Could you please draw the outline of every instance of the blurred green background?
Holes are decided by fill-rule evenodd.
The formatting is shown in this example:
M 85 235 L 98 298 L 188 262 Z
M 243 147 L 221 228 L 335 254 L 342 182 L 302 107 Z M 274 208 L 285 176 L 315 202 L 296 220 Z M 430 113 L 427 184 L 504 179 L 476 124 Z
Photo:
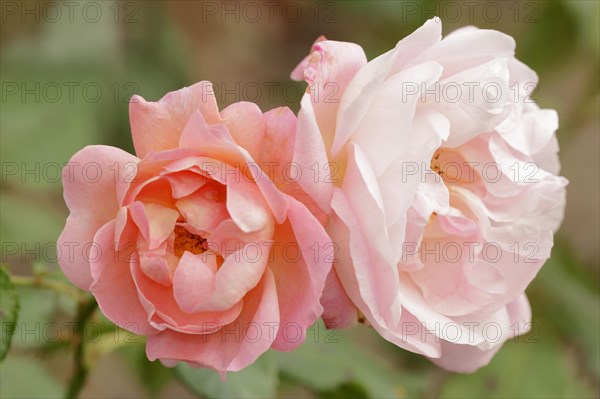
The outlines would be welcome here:
M 565 221 L 559 232 L 553 254 L 528 291 L 533 310 L 536 335 L 506 343 L 490 365 L 470 376 L 447 373 L 420 357 L 396 348 L 363 326 L 335 335 L 336 344 L 323 343 L 324 331 L 316 325 L 314 334 L 321 333 L 318 345 L 311 339 L 294 354 L 268 353 L 242 373 L 230 374 L 227 384 L 221 384 L 216 373 L 181 366 L 171 370 L 145 360 L 143 338 L 128 337 L 96 313 L 92 319 L 104 334 L 88 331 L 88 346 L 83 358 L 90 370 L 81 397 L 343 397 L 414 397 L 591 398 L 600 396 L 599 147 L 599 19 L 599 1 L 420 2 L 416 1 L 274 2 L 126 1 L 64 2 L 30 1 L 1 1 L 1 111 L 0 115 L 2 182 L 0 195 L 2 260 L 15 278 L 21 306 L 12 347 L 0 367 L 0 397 L 62 397 L 73 372 L 74 340 L 69 339 L 68 323 L 75 318 L 77 291 L 68 297 L 42 287 L 42 281 L 65 281 L 55 263 L 54 245 L 67 215 L 57 170 L 78 150 L 88 144 L 107 144 L 133 152 L 128 120 L 128 98 L 136 92 L 151 100 L 200 80 L 214 81 L 220 107 L 239 100 L 255 101 L 265 110 L 286 104 L 296 112 L 304 85 L 289 81 L 289 73 L 319 35 L 360 43 L 370 59 L 392 47 L 434 14 L 441 16 L 445 33 L 468 24 L 503 31 L 517 39 L 517 57 L 537 71 L 541 81 L 535 97 L 543 108 L 556 108 L 560 116 L 559 138 L 564 175 L 570 180 Z M 5 320 L 12 297 L 2 276 L 1 317 Z

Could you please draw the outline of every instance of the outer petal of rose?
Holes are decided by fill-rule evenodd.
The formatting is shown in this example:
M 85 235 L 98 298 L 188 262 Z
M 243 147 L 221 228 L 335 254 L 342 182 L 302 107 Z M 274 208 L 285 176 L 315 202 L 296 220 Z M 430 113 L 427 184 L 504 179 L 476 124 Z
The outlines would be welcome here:
M 437 62 L 428 62 L 415 67 L 403 70 L 392 76 L 377 90 L 367 111 L 350 138 L 355 143 L 361 147 L 367 155 L 377 176 L 381 175 L 387 167 L 400 158 L 404 163 L 411 161 L 420 166 L 423 162 L 429 163 L 430 159 L 424 159 L 420 156 L 434 151 L 441 144 L 440 135 L 443 131 L 419 129 L 415 127 L 415 113 L 423 89 L 434 83 L 442 73 L 442 68 Z M 420 117 L 419 124 L 426 124 L 421 119 L 432 119 L 427 121 L 430 126 L 435 126 L 433 120 L 442 118 L 432 114 Z M 413 85 L 416 91 L 408 93 L 407 84 Z M 412 120 L 414 123 L 405 123 Z
M 218 125 L 208 126 L 200 113 L 195 113 L 191 117 L 183 132 L 180 142 L 181 149 L 179 151 L 185 152 L 187 147 L 195 147 L 197 150 L 223 162 L 217 162 L 226 169 L 220 171 L 222 181 L 229 175 L 234 175 L 239 179 L 245 179 L 254 180 L 270 208 L 276 220 L 280 223 L 285 219 L 288 205 L 284 195 L 279 191 L 271 180 L 255 165 L 256 163 L 251 154 L 245 149 L 237 145 L 224 125 Z M 232 168 L 231 164 L 239 168 L 235 173 L 231 173 L 227 168 Z
M 290 74 L 290 78 L 293 80 L 300 81 L 304 80 L 304 71 L 308 64 L 310 56 L 310 54 L 303 58 L 303 59 L 294 69 Z M 313 44 L 313 45 L 320 42 L 327 40 L 324 36 L 322 35 L 317 38 Z
M 457 256 L 452 255 L 452 260 L 444 256 L 434 259 L 430 256 L 424 260 L 425 267 L 420 270 L 410 273 L 410 278 L 418 285 L 427 304 L 431 309 L 449 317 L 468 315 L 479 311 L 493 302 L 502 293 L 490 292 L 485 288 L 502 286 L 503 278 L 500 270 L 477 259 L 475 265 L 471 265 L 466 251 L 456 252 Z M 465 248 L 465 242 L 476 242 L 477 236 L 473 235 L 463 238 L 450 236 L 437 239 L 433 242 L 428 240 L 422 241 L 422 247 L 427 248 L 433 248 L 436 244 L 443 248 L 458 246 Z M 475 278 L 482 280 L 480 286 L 470 283 L 471 279 L 476 282 Z M 439 214 L 438 219 L 443 218 Z
M 362 118 L 368 110 L 375 94 L 384 81 L 391 74 L 400 70 L 409 60 L 422 51 L 439 42 L 441 38 L 441 24 L 430 18 L 425 24 L 410 35 L 401 40 L 394 49 L 374 59 L 358 71 L 347 87 L 340 102 L 335 135 L 331 149 L 331 154 L 335 157 L 345 143 L 352 134 Z
M 62 255 L 59 260 L 62 270 L 72 283 L 82 289 L 87 290 L 92 281 L 89 262 L 83 250 L 92 240 L 98 229 L 110 220 L 115 218 L 119 209 L 119 193 L 127 190 L 128 184 L 120 179 L 115 183 L 115 165 L 119 168 L 126 164 L 139 162 L 137 158 L 117 148 L 105 146 L 89 146 L 76 153 L 71 159 L 69 165 L 62 171 L 63 191 L 64 199 L 70 211 L 65 227 L 59 238 L 57 243 Z
M 301 172 L 296 179 L 298 183 L 307 194 L 314 199 L 318 206 L 326 213 L 330 213 L 330 205 L 332 193 L 332 182 L 337 177 L 332 175 L 327 154 L 315 115 L 309 94 L 305 94 L 301 101 L 301 108 L 298 115 L 297 132 L 295 142 L 293 163 L 297 164 Z
M 239 151 L 246 161 L 242 164 L 242 170 L 248 170 L 249 174 L 241 179 L 250 178 L 254 180 L 263 197 L 270 208 L 273 216 L 277 223 L 283 223 L 286 217 L 288 208 L 289 205 L 285 196 L 268 177 L 260 170 L 255 166 L 256 162 L 246 150 L 240 147 Z
M 532 156 L 534 162 L 540 166 L 543 169 L 554 175 L 559 175 L 561 167 L 560 162 L 558 155 L 559 148 L 558 141 L 556 135 L 552 135 L 545 147 L 539 149 L 537 153 Z
M 304 72 L 304 78 L 308 84 L 307 93 L 312 101 L 316 117 L 326 148 L 330 148 L 332 143 L 335 130 L 338 107 L 345 89 L 354 76 L 367 62 L 366 56 L 362 48 L 354 43 L 325 40 L 314 44 Z
M 555 231 L 559 226 L 564 216 L 565 186 L 569 183 L 565 178 L 551 174 L 533 164 L 531 158 L 524 158 L 520 153 L 510 148 L 498 135 L 491 135 L 489 142 L 489 157 L 483 157 L 487 163 L 492 158 L 502 172 L 500 178 L 497 182 L 485 181 L 485 186 L 488 193 L 500 198 L 504 198 L 504 202 L 488 203 L 489 214 L 495 221 L 514 220 L 516 216 L 522 221 L 540 228 L 547 228 Z M 515 206 L 508 208 L 501 206 L 508 199 L 516 201 Z
M 488 243 L 493 243 L 497 247 L 503 250 L 502 258 L 496 263 L 496 267 L 500 268 L 507 279 L 506 284 L 508 292 L 513 294 L 509 299 L 514 299 L 519 292 L 523 292 L 542 266 L 546 259 L 550 258 L 550 253 L 553 243 L 552 231 L 525 224 L 501 225 L 491 224 L 487 212 L 480 199 L 466 190 L 457 190 L 457 195 L 463 198 L 477 218 L 481 235 Z M 509 256 L 515 253 L 515 243 L 518 243 L 519 257 Z M 529 244 L 534 244 L 534 250 L 527 250 Z
M 238 102 L 230 105 L 221 111 L 222 122 L 227 128 L 238 145 L 245 148 L 251 155 L 256 160 L 263 150 L 262 150 L 265 133 L 265 125 L 262 112 L 256 104 L 249 102 Z
M 451 93 L 447 95 L 453 101 L 431 101 L 431 97 L 427 102 L 445 115 L 450 122 L 451 131 L 446 143 L 447 147 L 457 147 L 485 132 L 491 131 L 508 118 L 515 105 L 513 96 L 510 90 L 510 73 L 507 58 L 498 58 L 458 73 L 440 81 L 440 92 L 448 92 L 447 88 L 465 87 L 471 82 L 478 82 L 481 89 L 476 89 L 471 92 L 465 92 L 461 89 L 455 91 L 454 98 Z M 493 83 L 495 88 L 493 94 L 491 88 Z
M 115 241 L 115 221 L 110 221 L 102 227 L 94 237 L 95 247 L 101 248 L 98 258 L 92 265 L 94 280 L 90 287 L 90 291 L 94 295 L 103 314 L 116 324 L 123 328 L 142 335 L 151 335 L 159 332 L 147 322 L 148 316 L 139 300 L 137 290 L 132 278 L 127 258 L 121 253 L 110 250 Z
M 403 308 L 399 323 L 395 330 L 391 329 L 375 324 L 373 326 L 379 333 L 384 338 L 390 342 L 402 348 L 412 352 L 432 357 L 439 357 L 441 353 L 441 348 L 440 339 L 425 328 L 422 322 L 409 311 Z
M 244 299 L 244 308 L 239 316 L 235 321 L 213 334 L 201 335 L 182 334 L 169 330 L 148 337 L 146 352 L 149 360 L 164 359 L 177 359 L 221 371 L 237 371 L 252 363 L 271 346 L 272 340 L 276 334 L 279 321 L 279 312 L 277 300 L 277 293 L 272 273 L 267 269 L 261 281 Z
M 305 56 L 290 74 L 290 78 L 293 80 L 299 81 L 303 81 L 304 79 L 304 71 L 309 62 L 310 54 L 306 56 Z
M 499 132 L 509 145 L 522 153 L 526 155 L 532 155 L 544 148 L 553 136 L 558 126 L 558 116 L 555 110 L 536 110 L 538 111 L 527 112 L 522 114 L 517 125 L 506 131 L 498 130 Z
M 501 325 L 508 325 L 508 315 L 504 308 L 494 312 L 450 318 L 445 315 L 438 312 L 434 309 L 425 301 L 419 288 L 410 280 L 410 276 L 402 275 L 400 282 L 399 294 L 403 308 L 402 318 L 407 311 L 414 316 L 418 322 L 428 330 L 433 331 L 442 338 L 447 334 L 449 338 L 450 331 L 445 329 L 439 329 L 440 326 L 447 326 L 451 324 L 453 327 L 453 331 L 460 331 L 452 338 L 456 344 L 479 345 L 483 348 L 491 347 L 486 340 L 484 329 L 487 324 L 494 323 Z M 401 321 L 393 333 L 394 337 L 386 338 L 400 346 L 406 341 L 403 337 L 403 327 Z M 420 350 L 418 352 L 430 357 L 439 357 L 439 353 L 435 355 L 430 354 L 426 351 Z M 424 346 L 416 342 L 412 342 L 417 346 Z M 436 340 L 439 345 L 439 339 Z
M 235 146 L 235 142 L 227 128 L 221 124 L 210 125 L 207 120 L 201 112 L 196 110 L 191 113 L 179 136 L 178 147 L 182 149 L 227 146 Z
M 328 83 L 334 83 L 339 90 L 340 94 L 335 93 L 333 98 L 339 99 L 344 89 L 359 69 L 363 67 L 367 62 L 366 56 L 362 48 L 357 44 L 349 42 L 342 42 L 330 40 L 323 40 L 313 44 L 308 64 L 304 71 L 304 75 L 305 79 L 309 85 L 309 90 L 311 84 L 318 82 L 324 85 Z M 331 102 L 337 104 L 337 100 Z
M 385 217 L 386 216 L 380 189 L 374 172 L 369 160 L 366 155 L 358 145 L 351 143 L 347 146 L 348 160 L 345 176 L 342 187 L 348 201 L 353 210 L 354 215 L 366 237 L 373 237 L 369 245 L 387 265 L 393 265 L 393 254 L 390 246 Z
M 335 269 L 347 293 L 354 303 L 369 319 L 372 323 L 393 328 L 397 323 L 401 313 L 400 303 L 398 299 L 398 275 L 395 265 L 390 265 L 368 246 L 368 241 L 376 238 L 367 238 L 343 191 L 335 188 L 332 201 L 332 207 L 335 213 L 328 228 L 331 237 L 339 248 L 336 258 Z
M 503 339 L 497 344 L 486 350 L 483 350 L 476 346 L 468 345 L 459 345 L 451 343 L 447 341 L 442 341 L 442 356 L 439 358 L 431 358 L 430 360 L 437 365 L 451 371 L 465 373 L 471 373 L 488 364 L 495 353 L 499 350 L 506 339 L 511 339 L 515 330 L 514 324 L 518 322 L 519 326 L 517 331 L 522 332 L 526 331 L 525 328 L 531 319 L 531 310 L 526 297 L 523 293 L 519 298 L 507 306 L 510 323 L 502 327 Z
M 386 271 L 386 267 L 372 257 L 369 251 L 367 241 L 361 233 L 360 228 L 348 212 L 349 206 L 340 189 L 335 189 L 332 206 L 335 211 L 328 229 L 333 240 L 337 246 L 335 269 L 345 290 L 354 303 L 377 331 L 386 339 L 405 349 L 431 356 L 439 356 L 439 344 L 432 334 L 421 334 L 421 322 L 410 313 L 401 307 L 397 295 L 391 299 L 384 298 L 385 290 L 378 288 L 387 283 L 396 285 L 396 294 L 399 289 L 396 280 Z M 410 323 L 414 328 L 413 334 L 408 334 L 404 327 L 404 323 Z
M 432 110 L 419 110 L 416 114 L 415 118 L 404 142 L 397 150 L 399 157 L 378 177 L 378 181 L 386 213 L 386 221 L 392 251 L 396 264 L 401 258 L 406 242 L 406 234 L 412 230 L 416 222 L 413 218 L 407 226 L 409 218 L 409 210 L 411 205 L 421 212 L 427 213 L 424 220 L 429 220 L 430 213 L 434 211 L 443 213 L 447 210 L 449 193 L 441 178 L 428 167 L 431 158 L 449 131 L 449 125 L 447 119 L 442 115 Z M 416 245 L 421 236 L 417 234 L 412 244 Z
M 514 38 L 499 31 L 473 28 L 470 27 L 458 29 L 445 36 L 437 46 L 431 46 L 409 62 L 410 65 L 416 65 L 422 62 L 433 60 L 442 64 L 444 71 L 443 78 L 453 75 L 462 70 L 468 69 L 489 61 L 495 58 L 504 58 L 514 56 L 515 44 Z
M 319 301 L 334 257 L 334 248 L 331 240 L 321 225 L 302 204 L 295 200 L 290 198 L 290 206 L 288 214 L 289 223 L 279 225 L 275 233 L 274 240 L 280 247 L 273 247 L 273 253 L 277 254 L 269 265 L 274 274 L 279 298 L 281 328 L 273 345 L 275 349 L 288 351 L 294 349 L 304 341 L 306 330 L 321 316 L 323 309 Z M 297 243 L 298 257 L 292 258 L 293 251 L 285 251 Z
M 316 217 L 324 227 L 327 223 L 329 215 L 322 210 L 316 203 L 314 198 L 307 194 L 298 183 L 293 181 L 285 182 L 277 187 L 286 194 L 301 202 L 310 211 L 312 215 Z
M 488 364 L 501 347 L 501 345 L 496 345 L 490 349 L 484 350 L 472 345 L 464 345 L 454 344 L 447 341 L 441 340 L 442 357 L 438 358 L 429 358 L 433 363 L 445 369 L 459 373 L 473 373 L 478 369 Z
M 197 110 L 201 112 L 208 123 L 219 123 L 220 117 L 211 82 L 202 81 L 194 85 L 169 93 L 157 102 L 148 102 L 138 95 L 133 96 L 130 101 L 130 121 L 133 140 L 137 155 L 142 158 L 152 151 L 156 152 L 167 149 L 177 148 L 182 131 L 192 113 Z
M 344 290 L 336 271 L 332 269 L 327 278 L 321 299 L 321 303 L 324 309 L 322 317 L 326 327 L 330 329 L 337 329 L 348 328 L 358 323 L 358 310 Z
M 278 185 L 283 181 L 292 180 L 294 175 L 290 170 L 293 157 L 296 133 L 297 119 L 294 113 L 288 107 L 280 107 L 269 111 L 264 114 L 265 128 L 265 133 L 259 154 L 253 158 L 263 167 L 263 171 Z

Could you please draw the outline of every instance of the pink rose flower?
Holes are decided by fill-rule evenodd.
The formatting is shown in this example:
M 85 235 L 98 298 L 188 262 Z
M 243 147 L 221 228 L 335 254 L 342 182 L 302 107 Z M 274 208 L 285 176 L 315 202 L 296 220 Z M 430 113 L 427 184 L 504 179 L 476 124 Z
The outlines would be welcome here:
M 444 368 L 467 373 L 487 364 L 505 340 L 529 330 L 531 313 L 524 291 L 549 256 L 554 234 L 563 218 L 566 180 L 559 176 L 558 146 L 555 134 L 559 122 L 555 110 L 541 110 L 528 98 L 537 83 L 536 73 L 514 58 L 515 40 L 497 31 L 461 28 L 442 39 L 440 20 L 430 20 L 391 50 L 367 63 L 363 50 L 356 44 L 319 39 L 308 56 L 291 75 L 295 78 L 309 82 L 298 121 L 324 140 L 329 160 L 335 164 L 335 187 L 325 188 L 318 195 L 330 198 L 333 215 L 327 231 L 340 248 L 322 302 L 326 308 L 323 317 L 328 325 L 347 326 L 357 321 L 357 309 L 384 338 L 401 347 L 425 355 Z
M 130 102 L 131 129 L 137 157 L 113 147 L 89 146 L 75 154 L 63 172 L 64 197 L 70 213 L 58 244 L 62 254 L 60 264 L 67 277 L 76 285 L 94 295 L 103 313 L 116 324 L 135 333 L 147 336 L 147 354 L 150 360 L 159 359 L 168 366 L 180 361 L 221 371 L 237 371 L 250 364 L 267 349 L 292 350 L 303 342 L 307 330 L 323 312 L 319 301 L 331 264 L 332 252 L 330 240 L 322 225 L 323 215 L 316 203 L 284 169 L 297 157 L 311 157 L 315 150 L 296 138 L 296 118 L 288 108 L 278 108 L 263 114 L 253 103 L 234 103 L 219 113 L 210 82 L 200 83 L 168 94 L 157 102 L 148 102 L 136 95 Z

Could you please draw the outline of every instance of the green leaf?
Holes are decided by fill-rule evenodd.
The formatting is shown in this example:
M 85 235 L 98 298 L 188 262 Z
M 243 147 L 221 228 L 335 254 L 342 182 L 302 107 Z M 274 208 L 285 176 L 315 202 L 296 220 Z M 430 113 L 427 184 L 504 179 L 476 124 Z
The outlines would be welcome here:
M 279 357 L 279 363 L 283 373 L 305 384 L 314 391 L 320 392 L 327 397 L 344 390 L 351 389 L 362 389 L 369 397 L 376 398 L 382 397 L 389 398 L 397 398 L 418 396 L 422 390 L 425 375 L 414 375 L 406 371 L 402 371 L 392 363 L 376 352 L 365 348 L 365 344 L 352 336 L 352 332 L 330 330 L 326 330 L 322 324 L 318 323 L 310 330 L 305 343 L 296 350 L 290 353 L 281 353 Z M 374 339 L 381 340 L 380 336 Z
M 58 382 L 51 376 L 45 368 L 41 366 L 39 360 L 35 358 L 12 356 L 0 365 L 0 397 L 5 398 L 58 398 L 63 397 L 64 393 L 62 388 Z
M 352 382 L 348 382 L 350 383 L 345 383 L 336 388 L 332 390 L 328 390 L 320 392 L 318 396 L 321 399 L 344 399 L 348 398 L 361 399 L 365 399 L 369 398 L 368 394 L 365 391 L 362 386 Z
M 18 294 L 13 284 L 11 283 L 8 271 L 4 267 L 0 267 L 0 361 L 4 360 L 10 347 L 13 335 L 15 330 L 19 307 Z
M 600 342 L 597 338 L 600 334 L 600 297 L 597 291 L 581 277 L 577 278 L 575 271 L 585 269 L 563 245 L 558 244 L 553 250 L 552 256 L 544 266 L 528 291 L 534 316 L 540 319 L 540 329 L 550 329 L 576 345 L 582 353 L 581 359 L 586 361 L 588 367 L 597 379 L 600 374 Z
M 210 398 L 270 398 L 275 397 L 277 386 L 277 379 L 278 373 L 276 360 L 274 353 L 268 352 L 264 354 L 253 364 L 239 372 L 233 372 L 227 373 L 227 378 L 225 382 L 221 381 L 219 374 L 213 370 L 200 368 L 193 368 L 184 363 L 177 364 L 176 373 L 184 384 L 195 393 Z
M 47 330 L 55 313 L 55 307 L 57 294 L 49 290 L 42 289 L 35 287 L 18 287 L 20 303 L 19 318 L 19 322 L 15 331 L 13 345 L 25 348 L 39 347 L 46 344 Z M 62 328 L 64 326 L 58 325 Z
M 570 358 L 557 340 L 550 335 L 544 334 L 537 343 L 528 343 L 524 341 L 519 343 L 509 342 L 505 344 L 495 356 L 490 365 L 479 370 L 471 375 L 451 375 L 442 386 L 439 398 L 552 398 L 595 397 L 594 393 L 576 374 L 574 359 Z
M 162 390 L 172 379 L 174 374 L 173 369 L 163 366 L 159 361 L 152 362 L 148 360 L 145 350 L 145 341 L 141 339 L 139 343 L 134 343 L 124 342 L 120 348 L 120 353 L 126 359 L 137 378 L 139 378 L 140 383 L 151 397 L 155 397 L 159 395 Z

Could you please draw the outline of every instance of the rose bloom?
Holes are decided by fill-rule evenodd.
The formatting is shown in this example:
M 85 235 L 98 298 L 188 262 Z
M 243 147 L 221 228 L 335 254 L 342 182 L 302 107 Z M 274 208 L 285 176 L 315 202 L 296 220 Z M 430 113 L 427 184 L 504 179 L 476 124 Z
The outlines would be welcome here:
M 130 103 L 131 130 L 137 157 L 116 148 L 105 146 L 89 146 L 75 154 L 63 172 L 64 197 L 70 213 L 58 244 L 62 254 L 60 264 L 67 277 L 77 286 L 92 293 L 106 316 L 122 328 L 147 336 L 147 355 L 150 360 L 159 359 L 168 366 L 180 361 L 221 371 L 237 371 L 250 364 L 267 349 L 292 350 L 304 340 L 306 330 L 323 313 L 319 301 L 331 264 L 332 252 L 330 240 L 319 220 L 323 215 L 316 204 L 284 170 L 298 154 L 310 157 L 313 149 L 296 140 L 296 116 L 287 108 L 278 108 L 263 114 L 255 104 L 243 102 L 232 104 L 219 113 L 210 82 L 200 83 L 168 94 L 156 103 L 134 95 Z
M 559 125 L 556 111 L 539 109 L 528 97 L 537 83 L 536 73 L 514 58 L 515 40 L 497 31 L 461 28 L 442 39 L 440 21 L 433 18 L 390 51 L 368 62 L 360 45 L 318 39 L 308 56 L 291 75 L 294 79 L 305 79 L 308 83 L 298 122 L 314 130 L 311 134 L 323 136 L 335 187 L 322 189 L 318 196 L 330 198 L 333 216 L 327 230 L 340 248 L 322 302 L 325 307 L 324 319 L 329 326 L 347 327 L 362 317 L 388 341 L 406 349 L 426 356 L 438 365 L 454 371 L 471 372 L 488 363 L 503 342 L 530 329 L 531 312 L 524 291 L 549 256 L 555 233 L 563 217 L 566 181 L 559 174 L 558 147 L 555 131 Z

